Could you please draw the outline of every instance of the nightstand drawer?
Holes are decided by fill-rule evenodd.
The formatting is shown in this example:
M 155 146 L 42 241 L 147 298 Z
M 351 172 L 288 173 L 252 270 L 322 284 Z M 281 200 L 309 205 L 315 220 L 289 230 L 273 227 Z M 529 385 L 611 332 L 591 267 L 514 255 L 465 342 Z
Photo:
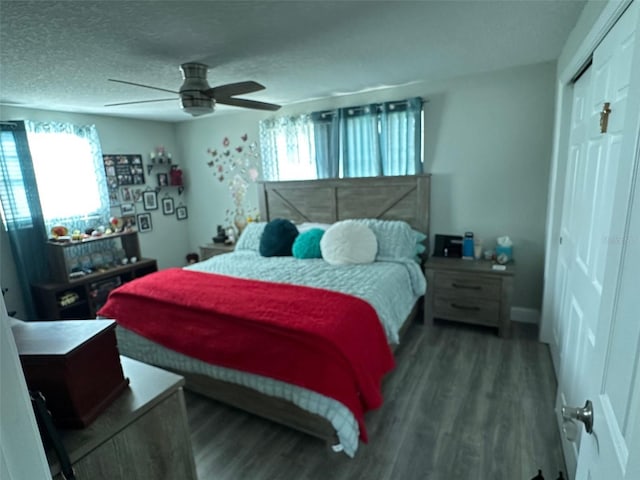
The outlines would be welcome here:
M 436 292 L 435 297 L 433 317 L 441 318 L 485 325 L 496 326 L 500 325 L 500 302 L 496 300 L 492 300 L 483 298 L 474 298 L 464 297 L 459 295 L 455 296 L 441 295 Z
M 484 299 L 499 300 L 501 289 L 501 279 L 474 274 L 467 274 L 456 272 L 436 272 L 436 294 L 470 297 Z

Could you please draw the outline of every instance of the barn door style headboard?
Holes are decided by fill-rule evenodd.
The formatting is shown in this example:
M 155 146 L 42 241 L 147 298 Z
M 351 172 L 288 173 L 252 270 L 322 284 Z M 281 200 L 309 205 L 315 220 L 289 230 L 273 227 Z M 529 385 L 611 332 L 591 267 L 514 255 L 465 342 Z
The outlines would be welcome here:
M 355 218 L 371 218 L 406 221 L 414 228 L 428 235 L 429 231 L 430 197 L 430 174 L 425 175 L 312 180 L 302 181 L 267 181 L 259 182 L 259 204 L 261 217 L 265 222 L 277 218 L 286 218 L 296 223 L 307 222 L 332 223 L 341 220 Z

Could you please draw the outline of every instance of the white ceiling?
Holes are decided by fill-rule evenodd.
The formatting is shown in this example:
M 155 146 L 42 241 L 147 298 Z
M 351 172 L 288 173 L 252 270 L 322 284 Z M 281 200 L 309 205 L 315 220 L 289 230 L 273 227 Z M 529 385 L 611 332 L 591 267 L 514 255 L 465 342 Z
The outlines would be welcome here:
M 210 86 L 252 79 L 268 86 L 266 90 L 245 97 L 285 105 L 303 101 L 423 81 L 440 79 L 556 59 L 585 2 L 568 0 L 446 1 L 127 1 L 22 1 L 0 0 L 0 104 L 178 122 L 192 118 L 179 110 L 178 101 L 106 108 L 103 104 L 171 97 L 161 92 L 106 81 L 108 77 L 177 90 L 182 82 L 178 64 L 194 60 L 209 65 Z M 237 108 L 220 106 L 215 110 L 220 114 Z

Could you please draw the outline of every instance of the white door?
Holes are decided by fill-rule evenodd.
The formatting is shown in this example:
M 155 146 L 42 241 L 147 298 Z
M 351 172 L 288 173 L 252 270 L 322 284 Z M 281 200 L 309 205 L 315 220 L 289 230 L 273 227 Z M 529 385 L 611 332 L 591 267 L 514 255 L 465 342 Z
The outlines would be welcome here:
M 629 216 L 623 220 L 622 259 L 621 268 L 607 268 L 606 280 L 611 281 L 614 287 L 603 295 L 601 317 L 596 334 L 597 338 L 594 357 L 591 364 L 593 377 L 587 394 L 593 402 L 593 434 L 589 435 L 583 432 L 575 479 L 639 480 L 640 474 L 640 301 L 638 281 L 640 262 L 640 187 L 636 170 L 634 183 L 635 191 L 627 211 Z M 636 156 L 636 166 L 640 159 Z
M 557 405 L 582 406 L 587 398 L 593 401 L 594 433 L 589 436 L 581 426 L 573 441 L 562 440 L 569 476 L 579 479 L 623 479 L 640 478 L 627 476 L 630 443 L 623 433 L 633 430 L 629 427 L 640 418 L 628 410 L 633 406 L 639 409 L 640 399 L 631 395 L 636 389 L 633 376 L 638 374 L 640 323 L 621 313 L 618 293 L 632 286 L 622 275 L 627 271 L 637 272 L 638 262 L 634 267 L 621 261 L 634 261 L 629 255 L 622 256 L 628 217 L 631 180 L 634 176 L 635 154 L 628 146 L 634 143 L 636 135 L 624 137 L 625 123 L 637 123 L 637 105 L 631 105 L 635 118 L 628 119 L 627 113 L 638 18 L 638 4 L 634 2 L 594 52 L 592 65 L 575 84 L 568 164 L 561 227 L 562 244 L 559 249 L 556 287 L 560 290 L 562 320 L 554 333 L 561 339 Z M 609 103 L 610 114 L 606 134 L 600 131 L 600 121 L 605 102 Z M 559 416 L 560 427 L 565 426 L 563 419 Z M 634 299 L 637 311 L 640 303 Z

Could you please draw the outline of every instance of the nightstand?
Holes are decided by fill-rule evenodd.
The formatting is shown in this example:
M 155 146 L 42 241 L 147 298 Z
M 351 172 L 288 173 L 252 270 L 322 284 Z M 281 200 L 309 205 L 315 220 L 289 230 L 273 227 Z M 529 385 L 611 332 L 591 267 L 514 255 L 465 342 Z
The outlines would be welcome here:
M 427 281 L 427 293 L 425 297 L 424 321 L 430 323 L 437 318 L 487 326 L 497 327 L 500 337 L 509 336 L 511 324 L 510 315 L 515 269 L 514 265 L 508 264 L 505 270 L 494 270 L 490 261 L 432 257 L 425 263 L 424 270 Z
M 199 246 L 200 254 L 200 262 L 214 256 L 227 253 L 230 253 L 234 251 L 235 245 L 226 245 L 221 243 L 217 244 L 212 243 L 203 245 Z

